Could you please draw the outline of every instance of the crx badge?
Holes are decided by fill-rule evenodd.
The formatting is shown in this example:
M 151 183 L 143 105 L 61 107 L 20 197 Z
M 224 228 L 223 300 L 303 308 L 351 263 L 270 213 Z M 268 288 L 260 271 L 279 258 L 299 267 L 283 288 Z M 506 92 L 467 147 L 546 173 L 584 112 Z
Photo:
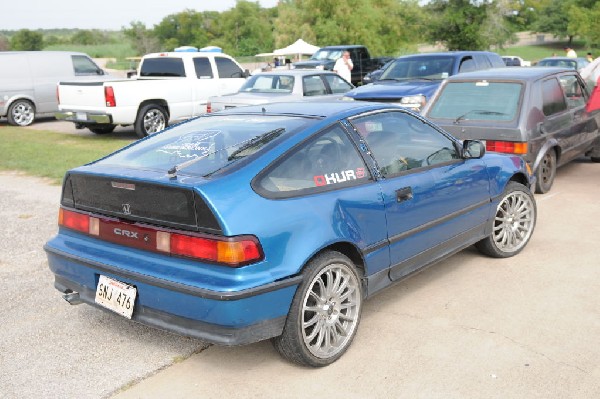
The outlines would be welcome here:
M 130 204 L 126 203 L 127 204 L 122 204 L 123 213 L 126 215 L 131 215 Z

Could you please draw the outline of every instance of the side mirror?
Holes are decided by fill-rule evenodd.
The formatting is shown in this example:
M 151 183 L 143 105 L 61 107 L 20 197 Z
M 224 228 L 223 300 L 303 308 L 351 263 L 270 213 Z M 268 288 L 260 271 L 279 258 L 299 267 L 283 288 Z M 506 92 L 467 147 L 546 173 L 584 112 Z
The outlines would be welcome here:
M 242 74 L 243 79 L 244 78 L 248 78 L 251 75 L 249 70 L 247 69 L 245 69 Z
M 484 144 L 480 141 L 474 140 L 463 140 L 463 158 L 468 159 L 478 159 L 483 157 L 485 153 L 485 148 Z

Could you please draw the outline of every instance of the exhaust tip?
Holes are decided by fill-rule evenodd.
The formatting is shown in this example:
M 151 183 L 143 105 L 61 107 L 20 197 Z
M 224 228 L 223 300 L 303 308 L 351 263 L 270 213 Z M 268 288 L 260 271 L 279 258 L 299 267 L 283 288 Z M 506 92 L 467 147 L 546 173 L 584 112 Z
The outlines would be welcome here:
M 65 299 L 69 304 L 73 305 L 77 305 L 83 303 L 78 292 L 69 292 L 64 294 L 63 295 L 63 299 Z

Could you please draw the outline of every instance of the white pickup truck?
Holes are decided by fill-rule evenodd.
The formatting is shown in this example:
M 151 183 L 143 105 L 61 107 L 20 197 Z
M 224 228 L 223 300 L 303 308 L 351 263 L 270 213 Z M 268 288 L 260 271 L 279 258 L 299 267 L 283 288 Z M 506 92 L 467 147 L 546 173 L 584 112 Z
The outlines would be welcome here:
M 138 136 L 143 137 L 162 130 L 171 123 L 175 123 L 205 113 L 208 97 L 237 92 L 249 74 L 231 57 L 223 53 L 209 52 L 166 52 L 149 54 L 143 57 L 137 71 L 137 78 L 103 82 L 59 82 L 57 91 L 59 110 L 55 115 L 57 119 L 71 121 L 79 128 L 87 128 L 96 134 L 111 133 L 117 125 L 133 125 Z

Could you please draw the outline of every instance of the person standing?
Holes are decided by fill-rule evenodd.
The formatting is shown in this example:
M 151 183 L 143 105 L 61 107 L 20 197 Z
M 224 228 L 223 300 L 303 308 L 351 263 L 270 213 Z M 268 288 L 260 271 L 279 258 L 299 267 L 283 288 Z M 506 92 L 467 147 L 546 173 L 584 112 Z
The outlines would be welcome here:
M 348 51 L 344 51 L 342 55 L 336 62 L 334 66 L 333 71 L 337 73 L 344 79 L 349 82 L 351 82 L 351 72 L 353 68 L 353 64 Z
M 586 56 L 586 58 L 588 62 L 592 62 L 594 59 L 591 52 L 588 52 Z
M 566 53 L 566 57 L 571 58 L 577 58 L 577 54 L 573 49 L 569 47 L 565 47 L 564 49 Z

